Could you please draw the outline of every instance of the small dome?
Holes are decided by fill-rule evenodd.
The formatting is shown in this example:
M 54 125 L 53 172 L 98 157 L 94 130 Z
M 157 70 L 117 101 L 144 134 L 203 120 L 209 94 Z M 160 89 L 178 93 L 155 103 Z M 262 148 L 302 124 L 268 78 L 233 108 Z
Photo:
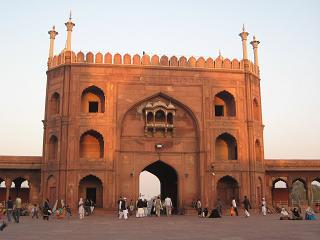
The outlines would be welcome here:
M 172 109 L 172 110 L 176 109 L 174 105 L 170 102 L 168 106 L 167 105 L 167 109 Z

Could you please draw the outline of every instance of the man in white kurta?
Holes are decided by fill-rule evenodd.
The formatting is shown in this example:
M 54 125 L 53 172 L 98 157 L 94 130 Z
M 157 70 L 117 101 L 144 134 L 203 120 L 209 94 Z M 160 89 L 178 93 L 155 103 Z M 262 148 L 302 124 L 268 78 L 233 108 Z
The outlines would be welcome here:
M 166 214 L 168 216 L 172 215 L 171 214 L 172 206 L 172 202 L 170 197 L 166 197 L 165 200 Z

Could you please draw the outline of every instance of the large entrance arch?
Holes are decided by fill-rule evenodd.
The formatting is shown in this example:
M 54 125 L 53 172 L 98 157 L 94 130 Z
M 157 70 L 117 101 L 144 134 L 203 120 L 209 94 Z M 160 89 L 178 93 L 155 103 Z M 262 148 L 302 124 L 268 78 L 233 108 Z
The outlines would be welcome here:
M 160 192 L 161 198 L 162 200 L 166 198 L 167 197 L 171 197 L 174 208 L 177 208 L 178 204 L 178 176 L 176 170 L 172 167 L 160 160 L 159 160 L 144 168 L 142 172 L 145 171 L 149 172 L 154 175 L 159 179 L 160 183 Z
M 176 208 L 191 208 L 192 199 L 197 199 L 202 197 L 200 177 L 199 125 L 195 114 L 187 105 L 163 93 L 158 93 L 149 97 L 141 96 L 142 99 L 131 99 L 134 104 L 123 112 L 122 118 L 119 119 L 121 126 L 118 131 L 120 137 L 119 154 L 117 160 L 117 170 L 118 178 L 117 197 L 126 196 L 133 199 L 139 197 L 139 180 L 141 172 L 147 171 L 156 176 L 161 183 L 161 198 L 164 199 L 167 195 L 171 197 L 173 204 Z M 124 106 L 128 106 L 126 102 Z

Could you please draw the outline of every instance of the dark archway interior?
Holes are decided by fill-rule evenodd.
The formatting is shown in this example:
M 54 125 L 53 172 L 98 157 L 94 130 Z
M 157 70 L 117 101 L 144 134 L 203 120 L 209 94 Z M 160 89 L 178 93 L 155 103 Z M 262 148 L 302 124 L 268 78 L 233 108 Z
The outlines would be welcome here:
M 85 199 L 92 200 L 96 205 L 96 207 L 103 207 L 103 188 L 101 180 L 97 177 L 92 175 L 88 175 L 81 180 L 79 184 L 79 198 L 81 197 Z
M 224 207 L 229 208 L 231 205 L 232 198 L 235 198 L 238 203 L 239 203 L 239 189 L 238 182 L 233 178 L 229 176 L 225 176 L 218 181 L 217 187 L 218 199 L 219 197 Z
M 161 199 L 164 200 L 167 196 L 171 198 L 174 208 L 178 208 L 178 178 L 175 169 L 163 162 L 159 160 L 149 165 L 145 168 L 144 167 L 143 171 L 147 171 L 157 176 L 160 182 L 161 192 Z

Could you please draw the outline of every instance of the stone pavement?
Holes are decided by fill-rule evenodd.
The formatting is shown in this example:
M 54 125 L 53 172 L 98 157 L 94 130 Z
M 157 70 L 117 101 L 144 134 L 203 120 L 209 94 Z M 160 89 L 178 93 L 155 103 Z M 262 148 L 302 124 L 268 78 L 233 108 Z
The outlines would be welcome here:
M 215 239 L 220 240 L 269 239 L 267 240 L 286 239 L 302 240 L 320 239 L 320 220 L 312 221 L 280 221 L 278 215 L 261 216 L 253 216 L 246 218 L 242 216 L 236 217 L 224 217 L 220 219 L 206 219 L 195 216 L 173 216 L 169 218 L 164 216 L 159 218 L 155 217 L 142 218 L 138 219 L 133 217 L 127 220 L 118 220 L 114 215 L 106 215 L 90 216 L 81 221 L 76 217 L 62 220 L 52 219 L 48 222 L 41 219 L 31 219 L 31 217 L 21 217 L 21 223 L 17 224 L 12 223 L 2 232 L 0 232 L 0 240 L 58 240 L 56 239 L 83 240 L 107 239 L 114 240 L 138 239 L 141 240 L 147 239 L 176 240 L 181 239 L 186 240 Z

